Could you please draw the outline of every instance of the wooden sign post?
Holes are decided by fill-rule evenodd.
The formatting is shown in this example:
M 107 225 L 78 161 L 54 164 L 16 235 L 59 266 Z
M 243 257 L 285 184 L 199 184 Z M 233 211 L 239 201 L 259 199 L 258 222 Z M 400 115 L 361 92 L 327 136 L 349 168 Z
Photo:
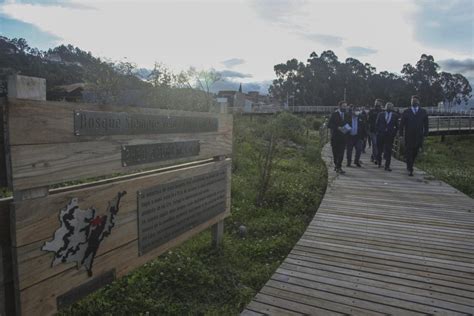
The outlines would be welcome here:
M 22 90 L 17 88 L 16 95 L 10 95 L 6 102 L 5 131 L 5 144 L 7 163 L 7 179 L 14 196 L 10 206 L 10 237 L 8 250 L 12 253 L 14 292 L 16 300 L 16 315 L 38 314 L 49 315 L 132 270 L 207 228 L 212 227 L 213 243 L 217 246 L 222 242 L 224 218 L 230 214 L 231 155 L 232 151 L 232 117 L 225 113 L 212 113 L 173 111 L 149 108 L 122 107 L 23 99 L 17 98 Z M 87 182 L 78 185 L 53 189 L 58 184 L 73 181 Z

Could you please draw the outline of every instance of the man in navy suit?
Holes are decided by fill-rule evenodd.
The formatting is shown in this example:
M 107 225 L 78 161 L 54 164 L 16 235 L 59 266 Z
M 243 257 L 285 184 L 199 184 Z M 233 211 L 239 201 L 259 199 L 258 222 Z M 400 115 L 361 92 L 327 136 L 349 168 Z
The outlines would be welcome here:
M 405 152 L 406 163 L 409 176 L 413 176 L 413 166 L 420 147 L 422 147 L 424 138 L 428 135 L 429 125 L 428 115 L 426 111 L 420 107 L 420 100 L 419 96 L 415 95 L 411 97 L 411 107 L 405 110 L 402 115 L 400 125 L 400 136 L 404 136 Z
M 346 156 L 347 160 L 347 166 L 350 167 L 352 160 L 352 152 L 355 147 L 355 152 L 354 163 L 357 167 L 361 167 L 360 160 L 361 153 L 362 151 L 364 138 L 367 136 L 367 123 L 365 117 L 361 113 L 360 109 L 355 107 L 351 104 L 350 108 L 347 123 L 351 128 L 351 129 L 347 136 Z
M 346 123 L 347 117 L 346 109 L 347 105 L 346 101 L 340 101 L 338 104 L 338 109 L 334 112 L 332 114 L 328 122 L 328 127 L 331 131 L 331 143 L 335 168 L 336 173 L 345 173 L 342 169 L 342 162 L 344 157 L 344 153 L 346 145 L 346 134 L 344 131 L 343 127 Z
M 397 133 L 399 125 L 398 121 L 399 119 L 398 114 L 393 111 L 394 106 L 392 102 L 388 102 L 385 107 L 385 111 L 379 113 L 376 120 L 376 124 L 377 144 L 378 148 L 376 161 L 380 169 L 381 166 L 382 154 L 385 161 L 385 171 L 393 171 L 390 167 L 392 152 L 393 145 L 394 139 Z

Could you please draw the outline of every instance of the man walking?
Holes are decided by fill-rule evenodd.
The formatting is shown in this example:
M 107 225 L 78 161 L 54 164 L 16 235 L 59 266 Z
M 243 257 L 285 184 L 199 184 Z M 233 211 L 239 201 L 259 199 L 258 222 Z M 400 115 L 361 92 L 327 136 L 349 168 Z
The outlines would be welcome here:
M 394 106 L 392 102 L 387 102 L 384 112 L 379 112 L 376 122 L 377 146 L 378 146 L 377 153 L 377 158 L 376 160 L 379 167 L 381 167 L 382 153 L 385 160 L 385 170 L 390 172 L 391 170 L 390 166 L 394 139 L 397 133 L 399 125 L 398 121 L 399 119 L 398 115 L 393 111 Z
M 346 114 L 347 103 L 344 101 L 340 101 L 338 104 L 338 108 L 331 116 L 328 123 L 328 127 L 331 131 L 331 143 L 335 168 L 335 171 L 342 174 L 345 173 L 342 169 L 342 163 L 344 155 L 344 151 L 346 146 L 346 135 L 347 131 L 344 127 L 346 124 Z
M 366 121 L 360 110 L 351 105 L 349 112 L 350 117 L 347 123 L 348 123 L 351 129 L 347 137 L 346 155 L 347 161 L 347 167 L 351 167 L 352 157 L 352 152 L 355 147 L 355 152 L 354 163 L 357 167 L 361 167 L 360 158 L 363 146 L 363 141 L 366 136 Z
M 403 112 L 400 124 L 400 137 L 404 136 L 405 150 L 405 155 L 407 167 L 410 176 L 413 176 L 413 166 L 420 147 L 422 147 L 424 138 L 428 135 L 429 125 L 428 115 L 426 111 L 420 107 L 420 100 L 419 96 L 415 95 L 411 97 L 411 107 Z
M 381 108 L 384 102 L 380 99 L 376 99 L 374 104 L 374 108 L 369 111 L 368 118 L 369 132 L 369 136 L 371 139 L 372 146 L 372 150 L 371 161 L 376 163 L 376 160 L 378 152 L 377 142 L 376 131 L 376 122 L 378 114 L 381 112 Z

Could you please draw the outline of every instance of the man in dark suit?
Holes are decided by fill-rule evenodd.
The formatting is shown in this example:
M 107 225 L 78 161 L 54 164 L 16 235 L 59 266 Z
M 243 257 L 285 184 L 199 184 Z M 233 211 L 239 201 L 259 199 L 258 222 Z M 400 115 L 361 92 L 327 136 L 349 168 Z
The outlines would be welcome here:
M 367 123 L 365 117 L 361 113 L 360 109 L 355 107 L 351 105 L 350 108 L 347 123 L 351 128 L 351 129 L 347 136 L 346 156 L 347 160 L 347 166 L 350 167 L 352 160 L 352 152 L 355 147 L 355 152 L 354 163 L 357 167 L 361 167 L 360 160 L 363 145 L 363 141 L 366 136 L 367 132 Z
M 343 127 L 346 123 L 346 118 L 347 114 L 346 111 L 347 105 L 346 101 L 340 101 L 338 104 L 338 109 L 331 115 L 328 123 L 328 127 L 331 131 L 331 143 L 335 168 L 336 173 L 345 173 L 342 169 L 342 163 L 344 155 L 344 151 L 346 146 L 346 133 Z
M 428 135 L 429 125 L 428 115 L 426 111 L 420 107 L 420 100 L 419 96 L 415 95 L 411 99 L 411 107 L 405 110 L 402 115 L 400 125 L 400 136 L 404 136 L 405 154 L 407 169 L 409 173 L 409 176 L 413 176 L 413 166 L 420 147 L 422 147 L 424 138 Z
M 376 122 L 377 145 L 378 147 L 377 154 L 377 158 L 376 160 L 379 167 L 381 167 L 382 153 L 385 160 L 385 171 L 393 171 L 390 167 L 392 152 L 393 145 L 394 139 L 397 133 L 399 125 L 398 121 L 400 117 L 393 110 L 394 106 L 391 102 L 387 102 L 386 106 L 384 111 L 378 114 Z
M 369 137 L 371 138 L 372 150 L 371 161 L 376 163 L 377 153 L 378 150 L 376 132 L 376 121 L 378 114 L 382 111 L 381 108 L 384 102 L 380 99 L 376 99 L 374 105 L 374 107 L 369 111 L 368 116 L 368 121 Z

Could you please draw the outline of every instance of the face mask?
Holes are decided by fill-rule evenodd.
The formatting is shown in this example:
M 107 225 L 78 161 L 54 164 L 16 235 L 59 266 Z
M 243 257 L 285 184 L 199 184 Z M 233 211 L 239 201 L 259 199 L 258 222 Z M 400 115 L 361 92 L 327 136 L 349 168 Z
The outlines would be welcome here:
M 360 111 L 356 111 L 353 113 L 357 116 L 359 116 L 361 112 Z
M 347 109 L 343 108 L 339 110 L 342 112 L 346 112 L 346 110 Z
M 414 102 L 413 105 L 413 107 L 419 107 L 419 103 L 418 102 Z

